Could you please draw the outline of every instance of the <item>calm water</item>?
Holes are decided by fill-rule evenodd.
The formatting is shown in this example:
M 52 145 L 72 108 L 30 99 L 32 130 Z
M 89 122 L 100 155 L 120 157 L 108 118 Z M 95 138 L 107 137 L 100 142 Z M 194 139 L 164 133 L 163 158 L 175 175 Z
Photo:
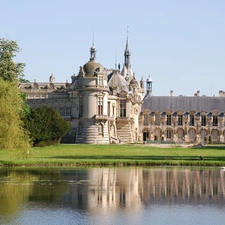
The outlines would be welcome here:
M 0 224 L 14 224 L 18 225 L 53 224 L 104 224 L 108 225 L 113 224 L 126 224 L 179 225 L 196 224 L 200 225 L 211 224 L 225 224 L 225 172 L 217 168 L 210 169 L 206 168 L 142 168 L 102 168 L 50 169 L 0 169 Z

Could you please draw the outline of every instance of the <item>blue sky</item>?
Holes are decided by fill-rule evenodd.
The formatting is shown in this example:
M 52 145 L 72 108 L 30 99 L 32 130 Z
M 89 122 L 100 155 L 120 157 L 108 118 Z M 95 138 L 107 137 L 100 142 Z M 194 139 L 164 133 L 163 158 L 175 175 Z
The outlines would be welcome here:
M 192 96 L 198 89 L 202 95 L 218 95 L 219 90 L 225 90 L 225 0 L 141 0 L 137 1 L 119 0 L 110 1 L 98 0 L 93 1 L 57 0 L 2 0 L 0 18 L 0 37 L 17 41 L 22 51 L 15 60 L 26 63 L 25 75 L 28 80 L 47 81 L 52 72 L 56 78 L 56 82 L 70 81 L 71 74 L 77 74 L 80 66 L 86 63 L 89 59 L 89 50 L 92 44 L 94 26 L 94 42 L 97 49 L 97 59 L 104 67 L 114 68 L 116 55 L 117 55 L 117 63 L 124 64 L 124 52 L 127 33 L 127 26 L 129 26 L 129 45 L 131 52 L 131 61 L 132 69 L 139 81 L 143 75 L 144 81 L 151 75 L 153 82 L 153 95 L 169 95 L 170 90 L 174 90 L 174 95 L 181 95 Z

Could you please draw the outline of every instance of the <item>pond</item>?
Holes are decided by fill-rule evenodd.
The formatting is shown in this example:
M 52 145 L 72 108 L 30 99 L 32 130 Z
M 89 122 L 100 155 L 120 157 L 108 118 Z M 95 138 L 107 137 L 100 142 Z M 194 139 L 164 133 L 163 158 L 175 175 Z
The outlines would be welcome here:
M 159 168 L 153 167 L 136 167 L 111 167 L 107 168 L 29 168 L 14 168 L 10 169 L 0 168 L 0 224 L 33 224 L 49 224 L 105 224 L 109 225 L 120 224 L 171 224 L 175 225 L 200 224 L 225 224 L 225 171 L 218 168 L 175 168 L 163 167 Z

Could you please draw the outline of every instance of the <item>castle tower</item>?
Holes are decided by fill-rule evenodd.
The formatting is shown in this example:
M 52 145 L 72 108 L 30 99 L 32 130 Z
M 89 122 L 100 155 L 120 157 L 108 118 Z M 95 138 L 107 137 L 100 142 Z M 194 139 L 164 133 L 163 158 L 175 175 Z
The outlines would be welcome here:
M 103 144 L 109 143 L 108 125 L 107 108 L 107 102 L 109 89 L 107 86 L 107 75 L 106 70 L 96 59 L 96 49 L 93 44 L 90 50 L 90 60 L 80 69 L 80 73 L 82 72 L 83 76 L 79 76 L 78 80 L 79 86 L 77 90 L 79 98 L 79 118 L 78 135 L 76 138 L 76 143 L 94 143 Z

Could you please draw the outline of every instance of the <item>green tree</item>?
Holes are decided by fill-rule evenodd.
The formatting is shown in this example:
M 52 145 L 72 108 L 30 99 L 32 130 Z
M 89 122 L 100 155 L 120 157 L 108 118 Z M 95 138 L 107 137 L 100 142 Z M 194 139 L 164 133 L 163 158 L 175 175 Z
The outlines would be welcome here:
M 0 41 L 0 78 L 4 80 L 5 81 L 14 82 L 18 82 L 20 78 L 21 78 L 24 76 L 24 72 L 25 64 L 20 62 L 14 62 L 14 58 L 16 57 L 16 53 L 20 52 L 20 49 L 16 41 L 4 39 L 1 38 Z
M 9 149 L 11 150 L 16 149 L 18 153 L 22 153 L 26 154 L 30 148 L 30 140 L 26 130 L 24 128 L 22 119 L 25 115 L 29 113 L 29 107 L 25 104 L 26 99 L 25 95 L 19 90 L 18 85 L 19 79 L 24 76 L 24 70 L 25 64 L 20 62 L 15 62 L 14 60 L 16 53 L 20 51 L 16 41 L 12 41 L 4 39 L 0 39 L 0 149 Z
M 22 106 L 23 101 L 21 97 L 21 93 L 16 84 L 12 82 L 4 81 L 0 78 L 0 149 L 7 149 L 11 150 L 16 149 L 20 152 L 26 153 L 30 149 L 29 138 L 28 134 L 26 132 L 23 127 L 23 123 L 22 118 L 23 110 Z
M 61 116 L 58 111 L 57 111 L 51 107 L 46 106 L 42 106 L 35 109 L 31 109 L 31 111 L 29 115 L 25 118 L 25 126 L 28 131 L 29 131 L 31 139 L 32 139 L 34 146 L 42 146 L 55 144 L 59 144 L 62 137 L 68 133 L 71 128 L 71 124 L 62 117 Z

